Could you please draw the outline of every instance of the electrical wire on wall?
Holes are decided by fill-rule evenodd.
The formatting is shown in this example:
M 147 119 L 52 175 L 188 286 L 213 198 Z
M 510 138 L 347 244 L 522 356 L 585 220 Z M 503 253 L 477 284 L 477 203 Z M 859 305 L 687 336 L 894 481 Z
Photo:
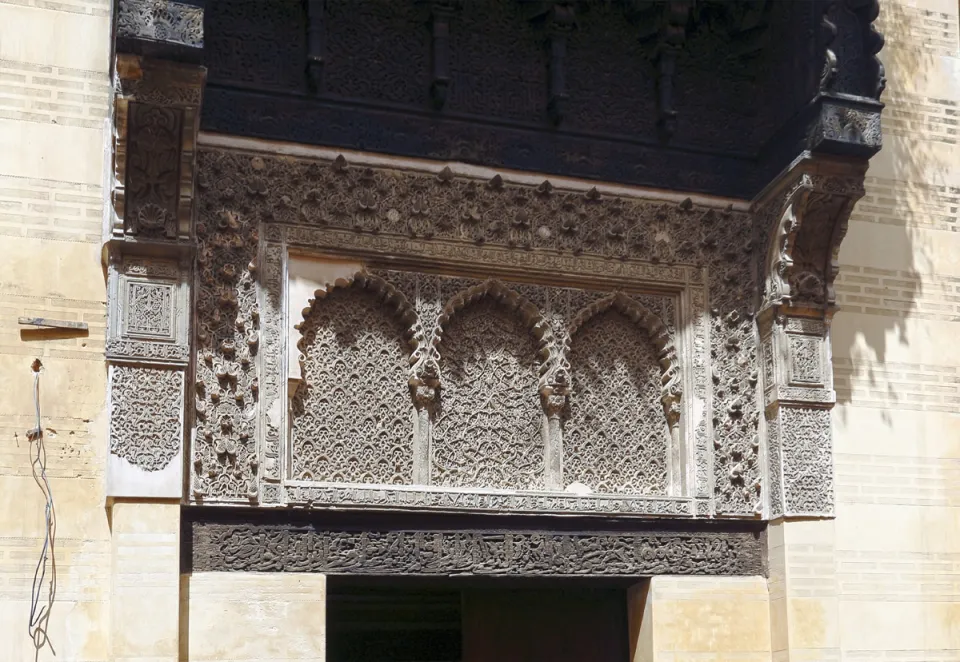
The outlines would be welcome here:
M 40 372 L 43 364 L 37 358 L 31 366 L 34 379 L 33 392 L 36 421 L 35 427 L 26 433 L 30 442 L 31 464 L 33 476 L 44 497 L 45 534 L 41 554 L 37 564 L 33 578 L 28 629 L 35 646 L 37 660 L 41 649 L 47 646 L 56 654 L 49 639 L 47 630 L 56 592 L 57 582 L 55 552 L 56 516 L 53 496 L 47 476 L 46 464 L 47 460 L 40 410 Z

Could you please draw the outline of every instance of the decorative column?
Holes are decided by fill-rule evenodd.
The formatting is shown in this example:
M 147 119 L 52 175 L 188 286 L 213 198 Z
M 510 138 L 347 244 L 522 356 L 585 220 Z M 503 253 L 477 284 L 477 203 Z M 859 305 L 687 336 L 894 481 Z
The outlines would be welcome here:
M 862 196 L 866 162 L 807 154 L 795 163 L 763 197 L 758 218 L 768 228 L 763 300 L 757 319 L 760 336 L 762 390 L 766 433 L 766 507 L 770 523 L 768 530 L 769 601 L 772 651 L 776 660 L 835 659 L 839 654 L 837 581 L 834 564 L 834 482 L 830 414 L 835 402 L 830 351 L 830 322 L 836 308 L 833 284 L 838 270 L 837 253 L 855 202 Z
M 203 13 L 200 7 L 163 0 L 120 0 L 117 7 L 111 176 L 112 199 L 105 217 L 103 257 L 107 272 L 108 306 L 107 340 L 109 435 L 106 489 L 112 524 L 113 554 L 110 642 L 113 660 L 175 662 L 180 659 L 180 510 L 183 497 L 186 435 L 190 426 L 191 288 L 195 249 L 195 149 L 206 69 L 199 65 L 203 44 Z
M 771 520 L 783 516 L 832 516 L 834 511 L 830 412 L 835 402 L 829 347 L 829 324 L 836 307 L 833 285 L 838 269 L 836 255 L 855 202 L 863 195 L 864 163 L 807 155 L 795 163 L 761 200 L 759 217 L 770 229 L 765 266 L 763 301 L 757 317 L 761 343 L 763 398 L 767 435 L 768 510 Z
M 186 377 L 190 356 L 190 282 L 195 249 L 193 224 L 194 218 L 195 150 L 205 69 L 193 64 L 120 52 L 116 55 L 112 185 L 112 213 L 108 213 L 104 250 L 108 274 L 108 324 L 106 350 L 109 367 L 110 442 L 107 471 L 108 497 L 183 497 Z M 161 14 L 137 12 L 138 3 L 121 3 L 118 27 L 118 47 L 138 36 L 137 51 L 171 44 L 154 40 Z M 180 20 L 181 32 L 169 36 L 183 41 L 192 38 L 193 44 L 179 49 L 202 48 L 202 14 L 198 8 L 188 6 Z

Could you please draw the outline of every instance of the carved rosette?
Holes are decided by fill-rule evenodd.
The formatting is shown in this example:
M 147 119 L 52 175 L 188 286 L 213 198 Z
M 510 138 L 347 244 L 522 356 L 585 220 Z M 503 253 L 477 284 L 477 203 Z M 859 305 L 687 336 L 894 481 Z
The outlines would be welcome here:
M 767 472 L 770 488 L 768 507 L 770 517 L 791 516 L 831 516 L 834 509 L 830 412 L 835 402 L 829 352 L 829 324 L 836 307 L 833 285 L 838 271 L 837 253 L 853 206 L 863 194 L 863 167 L 811 157 L 799 162 L 769 193 L 757 221 L 771 223 L 764 267 L 763 307 L 758 318 L 761 338 L 766 437 Z

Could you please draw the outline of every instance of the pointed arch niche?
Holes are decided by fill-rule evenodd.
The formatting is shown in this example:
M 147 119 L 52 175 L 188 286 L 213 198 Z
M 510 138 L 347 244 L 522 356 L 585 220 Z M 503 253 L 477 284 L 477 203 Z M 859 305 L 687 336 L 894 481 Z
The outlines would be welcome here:
M 680 395 L 675 351 L 669 334 L 657 316 L 626 295 L 615 293 L 579 311 L 568 328 L 569 346 L 567 355 L 574 397 L 569 398 L 564 412 L 563 441 L 563 482 L 565 486 L 582 485 L 598 493 L 667 494 L 669 489 L 670 456 L 679 419 L 677 407 Z
M 290 397 L 289 475 L 292 480 L 340 483 L 409 484 L 415 481 L 414 461 L 415 415 L 408 387 L 410 366 L 418 345 L 416 312 L 406 299 L 386 282 L 365 272 L 360 264 L 321 262 L 296 265 L 302 271 L 314 271 L 313 278 L 291 279 L 291 289 L 296 289 L 304 280 L 318 283 L 290 337 L 296 339 L 296 367 L 291 366 Z
M 432 440 L 431 483 L 440 486 L 536 490 L 544 488 L 546 452 L 543 412 L 539 398 L 540 378 L 546 368 L 548 336 L 547 327 L 535 305 L 497 281 L 490 280 L 460 292 L 444 305 L 433 340 L 438 360 L 441 389 Z
M 287 433 L 282 456 L 286 503 L 298 505 L 425 507 L 533 512 L 558 510 L 693 515 L 695 498 L 680 479 L 688 453 L 680 450 L 681 409 L 689 412 L 691 397 L 682 392 L 677 331 L 690 301 L 672 293 L 634 293 L 403 269 L 380 263 L 289 253 L 284 266 L 285 353 L 288 405 L 282 413 Z

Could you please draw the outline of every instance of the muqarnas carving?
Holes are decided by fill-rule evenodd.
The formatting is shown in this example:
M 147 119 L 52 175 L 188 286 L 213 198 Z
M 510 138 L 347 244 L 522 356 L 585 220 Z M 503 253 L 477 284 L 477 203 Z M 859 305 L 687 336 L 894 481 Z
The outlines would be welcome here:
M 110 407 L 110 453 L 124 459 L 144 471 L 153 472 L 165 469 L 181 450 L 183 434 L 182 430 L 183 372 L 175 369 L 159 369 L 118 365 L 111 367 Z
M 196 293 L 196 326 L 195 345 L 197 353 L 195 395 L 196 442 L 193 451 L 193 496 L 198 500 L 209 494 L 228 499 L 251 499 L 257 497 L 259 461 L 254 435 L 259 387 L 255 364 L 260 342 L 260 312 L 255 284 L 259 238 L 256 224 L 250 215 L 225 208 L 212 199 L 201 199 L 201 217 L 196 229 L 198 239 Z M 229 177 L 224 177 L 219 186 L 240 185 Z M 201 180 L 200 187 L 208 186 L 209 182 Z

